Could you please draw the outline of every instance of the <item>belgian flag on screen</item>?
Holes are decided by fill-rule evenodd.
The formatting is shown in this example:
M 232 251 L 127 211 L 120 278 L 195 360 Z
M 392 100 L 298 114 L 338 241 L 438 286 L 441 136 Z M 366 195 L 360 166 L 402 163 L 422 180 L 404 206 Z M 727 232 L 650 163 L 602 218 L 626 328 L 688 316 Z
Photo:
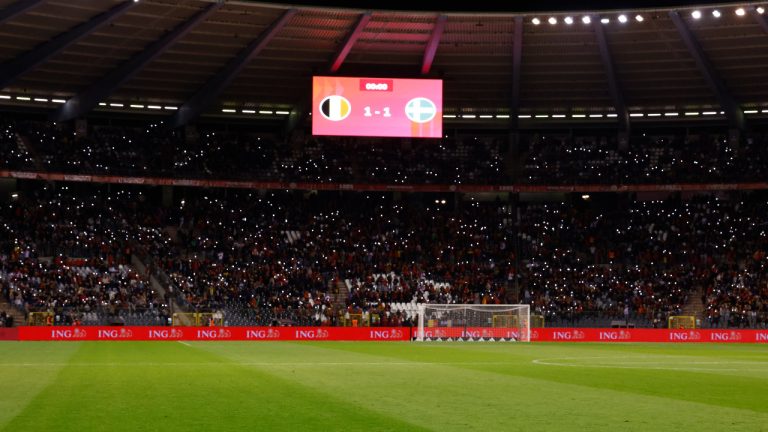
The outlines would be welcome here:
M 329 120 L 334 121 L 339 121 L 344 119 L 351 113 L 351 104 L 346 98 L 337 95 L 333 95 L 325 98 L 320 105 L 320 110 L 322 115 Z

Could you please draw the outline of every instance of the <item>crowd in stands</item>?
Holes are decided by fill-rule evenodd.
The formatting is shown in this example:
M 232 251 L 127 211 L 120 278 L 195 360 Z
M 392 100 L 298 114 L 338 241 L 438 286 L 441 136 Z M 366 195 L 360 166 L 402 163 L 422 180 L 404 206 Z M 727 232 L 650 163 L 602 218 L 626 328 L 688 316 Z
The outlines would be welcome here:
M 704 301 L 704 326 L 765 326 L 768 321 L 768 283 L 765 254 L 768 205 L 764 193 L 734 193 L 722 196 L 705 195 L 683 200 L 679 196 L 660 201 L 639 201 L 626 194 L 566 202 L 514 203 L 500 201 L 438 200 L 381 193 L 318 193 L 185 189 L 168 208 L 142 189 L 82 186 L 82 192 L 60 186 L 26 192 L 0 210 L 0 281 L 8 299 L 24 311 L 61 310 L 62 322 L 86 315 L 101 320 L 116 315 L 129 318 L 167 320 L 172 301 L 189 311 L 221 311 L 228 325 L 261 324 L 343 325 L 356 316 L 375 325 L 412 325 L 413 310 L 403 306 L 424 303 L 526 303 L 550 325 L 603 325 L 615 319 L 631 319 L 636 325 L 664 327 L 668 316 L 680 314 L 691 301 Z M 165 274 L 166 297 L 154 292 L 148 279 L 151 274 Z M 141 275 L 133 265 L 138 252 L 149 267 Z
M 446 137 L 438 140 L 404 140 L 396 139 L 309 137 L 297 132 L 288 139 L 275 134 L 208 126 L 184 130 L 173 130 L 160 123 L 139 126 L 93 125 L 79 131 L 73 125 L 37 122 L 7 121 L 0 126 L 0 167 L 65 173 L 321 183 L 440 184 L 526 184 L 531 185 L 712 183 L 765 181 L 768 176 L 768 137 L 756 132 L 732 143 L 724 133 L 676 133 L 637 134 L 620 143 L 615 135 L 599 134 L 565 135 L 528 133 L 521 136 L 519 146 L 511 146 L 503 134 L 479 136 Z
M 765 181 L 768 174 L 768 149 L 765 145 L 765 138 L 758 134 L 749 137 L 739 145 L 730 145 L 725 135 L 716 135 L 633 137 L 625 146 L 619 145 L 616 138 L 538 136 L 531 140 L 525 154 L 520 182 L 527 184 L 602 184 L 619 185 L 623 184 L 716 183 Z

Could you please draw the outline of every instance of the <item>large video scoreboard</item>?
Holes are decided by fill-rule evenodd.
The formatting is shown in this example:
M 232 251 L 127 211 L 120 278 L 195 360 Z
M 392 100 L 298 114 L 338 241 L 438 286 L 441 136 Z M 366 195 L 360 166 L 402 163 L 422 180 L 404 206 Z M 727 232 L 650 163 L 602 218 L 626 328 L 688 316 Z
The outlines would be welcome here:
M 442 134 L 442 80 L 315 76 L 313 81 L 312 132 L 316 135 L 386 137 L 440 138 Z

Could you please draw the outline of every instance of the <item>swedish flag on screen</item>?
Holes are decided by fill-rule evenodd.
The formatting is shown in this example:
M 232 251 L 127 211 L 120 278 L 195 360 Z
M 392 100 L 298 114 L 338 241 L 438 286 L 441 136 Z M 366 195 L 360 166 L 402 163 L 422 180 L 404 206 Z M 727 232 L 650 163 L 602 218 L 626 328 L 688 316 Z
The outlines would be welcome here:
M 419 123 L 425 123 L 430 121 L 435 117 L 437 110 L 435 103 L 429 99 L 422 97 L 418 97 L 410 100 L 406 105 L 405 112 L 406 110 L 406 115 L 412 122 Z

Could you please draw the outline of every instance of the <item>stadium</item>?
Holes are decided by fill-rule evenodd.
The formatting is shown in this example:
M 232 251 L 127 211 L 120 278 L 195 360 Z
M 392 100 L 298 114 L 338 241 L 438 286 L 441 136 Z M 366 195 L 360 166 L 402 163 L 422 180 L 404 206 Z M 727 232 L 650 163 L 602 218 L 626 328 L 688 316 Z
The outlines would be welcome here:
M 451 4 L 324 1 L 320 4 L 222 0 L 0 0 L 0 427 L 0 431 L 394 430 L 539 430 L 543 431 L 768 430 L 768 23 L 767 2 L 557 2 Z

